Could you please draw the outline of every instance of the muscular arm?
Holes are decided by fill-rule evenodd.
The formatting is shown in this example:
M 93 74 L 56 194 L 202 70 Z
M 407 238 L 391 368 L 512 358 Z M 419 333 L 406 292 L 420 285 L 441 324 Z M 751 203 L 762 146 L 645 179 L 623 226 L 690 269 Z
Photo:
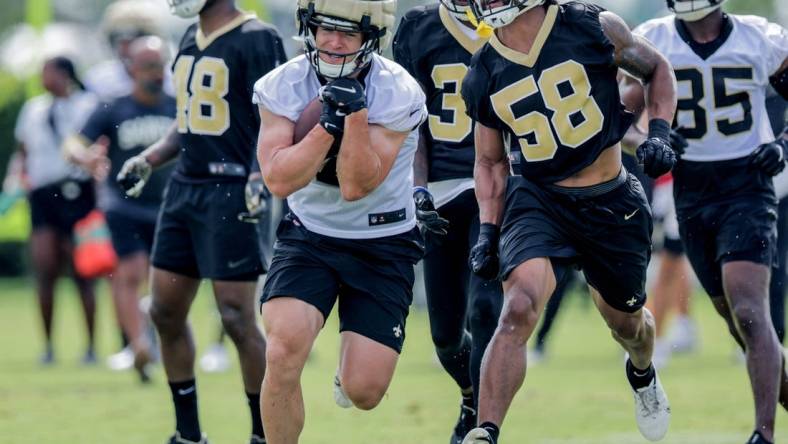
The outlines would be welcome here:
M 176 157 L 179 153 L 180 148 L 179 137 L 177 126 L 177 122 L 175 122 L 163 137 L 146 149 L 140 154 L 154 169 L 168 162 Z
M 358 200 L 368 195 L 384 181 L 391 169 L 402 145 L 409 133 L 393 131 L 378 125 L 369 125 L 367 109 L 346 116 L 344 134 L 337 161 L 337 175 L 342 195 L 345 200 L 350 201 Z
M 502 138 L 499 131 L 485 126 L 476 122 L 474 139 L 476 150 L 474 170 L 475 192 L 479 206 L 481 223 L 490 223 L 500 226 L 505 202 L 505 193 L 507 177 L 509 173 L 509 163 L 505 151 Z
M 615 48 L 614 62 L 618 66 L 643 83 L 645 91 L 645 107 L 650 119 L 661 119 L 672 123 L 677 103 L 676 82 L 671 65 L 648 41 L 641 37 L 633 35 L 624 21 L 615 14 L 606 11 L 600 14 L 600 21 L 603 31 L 613 44 Z
M 332 136 L 324 130 L 322 126 L 316 125 L 299 143 L 293 144 L 294 129 L 295 124 L 287 118 L 274 114 L 260 106 L 261 125 L 258 140 L 257 155 L 264 181 L 270 192 L 277 197 L 283 199 L 298 190 L 304 187 L 312 180 L 323 165 L 326 156 L 334 140 Z
M 429 160 L 428 157 L 428 143 L 429 132 L 428 123 L 426 122 L 421 125 L 418 145 L 414 160 L 414 186 L 419 186 L 426 187 L 428 183 Z

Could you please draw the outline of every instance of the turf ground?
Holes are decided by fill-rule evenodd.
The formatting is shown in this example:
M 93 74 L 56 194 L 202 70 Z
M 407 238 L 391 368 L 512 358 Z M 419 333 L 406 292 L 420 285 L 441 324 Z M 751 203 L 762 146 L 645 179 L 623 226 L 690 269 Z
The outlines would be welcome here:
M 96 443 L 163 443 L 173 428 L 174 419 L 162 369 L 157 367 L 153 385 L 141 386 L 132 373 L 112 373 L 103 366 L 104 357 L 117 349 L 117 335 L 105 285 L 100 292 L 98 317 L 100 366 L 86 368 L 78 365 L 84 340 L 78 302 L 71 286 L 62 283 L 56 309 L 57 365 L 46 369 L 36 365 L 42 342 L 31 284 L 23 280 L 0 281 L 0 444 L 26 444 L 50 442 L 89 444 Z M 623 372 L 622 355 L 608 334 L 599 315 L 580 297 L 572 296 L 559 318 L 549 345 L 550 359 L 530 370 L 524 389 L 519 392 L 503 430 L 503 442 L 514 444 L 631 444 L 645 442 L 636 431 L 631 397 Z M 337 361 L 338 340 L 336 319 L 332 317 L 317 343 L 314 356 L 303 376 L 308 418 L 301 442 L 306 444 L 341 443 L 350 444 L 385 443 L 445 444 L 458 412 L 458 393 L 447 375 L 434 362 L 425 312 L 413 311 L 409 320 L 404 354 L 387 397 L 376 411 L 341 410 L 333 404 L 331 382 Z M 742 444 L 751 432 L 752 408 L 744 366 L 733 361 L 733 346 L 704 296 L 696 298 L 693 306 L 700 322 L 702 343 L 699 353 L 674 358 L 661 376 L 672 403 L 673 423 L 665 443 L 698 444 Z M 213 444 L 248 443 L 249 419 L 236 363 L 229 372 L 221 374 L 197 373 L 201 421 Z M 217 328 L 211 295 L 204 286 L 192 310 L 199 351 L 204 349 Z M 788 420 L 783 412 L 778 412 L 777 440 L 788 439 Z

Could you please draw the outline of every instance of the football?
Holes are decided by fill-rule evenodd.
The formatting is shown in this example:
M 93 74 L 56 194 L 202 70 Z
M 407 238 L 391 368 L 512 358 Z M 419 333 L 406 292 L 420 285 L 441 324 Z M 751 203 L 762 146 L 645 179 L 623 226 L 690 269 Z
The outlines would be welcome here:
M 300 142 L 319 122 L 320 116 L 322 109 L 322 102 L 321 102 L 318 96 L 308 103 L 295 123 L 294 129 L 293 142 L 296 143 Z

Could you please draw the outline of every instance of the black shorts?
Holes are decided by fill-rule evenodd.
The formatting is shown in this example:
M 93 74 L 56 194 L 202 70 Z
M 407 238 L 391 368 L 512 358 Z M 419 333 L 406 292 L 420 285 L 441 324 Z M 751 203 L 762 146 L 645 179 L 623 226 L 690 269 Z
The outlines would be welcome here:
M 273 260 L 267 276 L 261 299 L 263 303 L 277 297 L 294 297 L 316 307 L 326 320 L 338 298 L 338 311 L 341 331 L 352 331 L 400 352 L 404 341 L 406 319 L 412 299 L 414 279 L 414 265 L 423 255 L 422 240 L 417 228 L 402 234 L 374 239 L 342 239 L 325 236 L 308 231 L 291 213 L 283 219 L 278 228 Z
M 500 251 L 502 279 L 506 279 L 515 268 L 527 260 L 535 258 L 551 258 L 555 269 L 569 264 L 580 266 L 589 284 L 597 290 L 608 304 L 620 311 L 635 312 L 644 305 L 646 298 L 644 286 L 647 268 L 651 254 L 651 235 L 653 227 L 651 211 L 642 187 L 637 178 L 622 169 L 621 175 L 612 181 L 592 187 L 569 189 L 535 184 L 521 177 L 510 177 L 507 185 L 505 209 L 501 232 Z M 565 270 L 556 269 L 556 276 L 562 275 Z
M 705 291 L 712 297 L 724 296 L 722 281 L 722 264 L 731 261 L 748 261 L 771 266 L 776 265 L 777 205 L 771 177 L 759 171 L 748 168 L 748 158 L 709 162 L 680 161 L 674 170 L 674 192 L 680 233 L 689 260 Z
M 29 201 L 31 213 L 31 221 L 33 229 L 42 228 L 51 228 L 64 236 L 71 236 L 75 224 L 95 208 L 95 193 L 93 183 L 89 181 L 80 181 L 69 180 L 50 185 L 34 189 L 29 196 Z
M 120 211 L 106 210 L 105 215 L 110 233 L 113 247 L 118 257 L 122 259 L 137 253 L 145 253 L 148 257 L 152 250 L 156 225 L 155 212 L 151 218 L 140 214 L 135 215 Z
M 154 267 L 195 278 L 232 281 L 255 281 L 263 271 L 260 256 L 258 235 L 255 224 L 238 221 L 238 214 L 246 211 L 243 182 L 184 183 L 173 177 L 167 187 L 157 223 L 152 256 L 152 263 Z

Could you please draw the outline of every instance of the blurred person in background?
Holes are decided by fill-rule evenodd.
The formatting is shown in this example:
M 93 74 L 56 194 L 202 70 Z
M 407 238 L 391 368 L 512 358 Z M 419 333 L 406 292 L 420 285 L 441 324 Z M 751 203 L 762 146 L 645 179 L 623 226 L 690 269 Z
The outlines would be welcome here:
M 108 102 L 116 98 L 131 94 L 135 84 L 131 70 L 130 44 L 138 37 L 161 34 L 157 9 L 149 1 L 137 0 L 119 0 L 110 4 L 105 11 L 100 25 L 102 32 L 105 36 L 113 53 L 113 57 L 90 68 L 84 75 L 84 82 L 87 89 L 98 95 L 101 100 Z M 170 71 L 165 69 L 164 90 L 168 95 L 174 95 Z
M 157 216 L 165 186 L 172 168 L 162 168 L 152 174 L 142 194 L 136 199 L 129 198 L 115 179 L 125 161 L 141 152 L 164 135 L 172 125 L 175 115 L 175 99 L 163 93 L 163 82 L 167 52 L 165 44 L 159 37 L 149 36 L 136 39 L 129 47 L 129 68 L 135 84 L 131 95 L 121 97 L 98 107 L 78 135 L 67 140 L 64 148 L 69 159 L 88 170 L 100 184 L 99 206 L 105 213 L 114 248 L 120 260 L 111 280 L 116 316 L 130 343 L 134 356 L 133 362 L 143 381 L 148 381 L 147 365 L 152 359 L 151 345 L 145 330 L 146 322 L 139 308 L 139 297 L 147 276 Z
M 78 290 L 85 317 L 88 339 L 82 362 L 91 365 L 96 361 L 94 344 L 95 298 L 93 282 L 80 277 L 71 270 L 74 225 L 95 207 L 95 194 L 90 176 L 83 170 L 70 164 L 63 158 L 60 148 L 65 139 L 79 130 L 96 106 L 97 101 L 94 95 L 87 93 L 78 77 L 73 63 L 69 58 L 58 56 L 45 61 L 41 74 L 42 85 L 47 93 L 28 100 L 20 111 L 15 130 L 15 137 L 19 145 L 17 152 L 24 168 L 17 172 L 26 178 L 32 225 L 31 244 L 31 257 L 45 337 L 45 350 L 41 358 L 41 364 L 52 364 L 55 360 L 52 335 L 55 285 L 62 273 L 69 272 Z
M 114 99 L 132 94 L 135 82 L 132 78 L 130 62 L 130 44 L 138 37 L 160 34 L 159 21 L 154 5 L 150 1 L 138 0 L 118 0 L 109 4 L 105 10 L 100 23 L 101 32 L 106 38 L 112 52 L 112 57 L 88 69 L 83 77 L 86 88 L 97 95 L 103 102 L 111 103 Z M 114 370 L 126 370 L 134 365 L 135 355 L 124 329 L 121 325 L 121 334 L 122 350 L 107 357 L 107 365 Z M 169 67 L 165 70 L 164 91 L 169 95 L 174 95 Z
M 673 196 L 672 175 L 668 173 L 655 179 L 642 175 L 633 149 L 646 139 L 647 135 L 643 128 L 647 121 L 647 116 L 642 113 L 644 104 L 639 95 L 635 100 L 625 95 L 623 99 L 629 110 L 641 115 L 641 119 L 630 127 L 622 142 L 624 147 L 623 158 L 624 164 L 634 169 L 636 175 L 646 189 L 657 229 L 653 236 L 661 236 L 657 239 L 655 258 L 656 275 L 651 278 L 655 281 L 651 285 L 650 296 L 647 305 L 654 316 L 656 334 L 653 361 L 656 368 L 664 368 L 673 352 L 690 352 L 696 347 L 698 339 L 696 322 L 692 319 L 689 309 L 689 300 L 693 288 L 691 278 L 692 272 L 685 256 L 682 242 L 679 235 Z M 679 152 L 686 147 L 676 135 L 675 130 L 671 130 L 673 149 Z M 666 333 L 665 325 L 672 311 L 676 311 L 676 318 L 670 333 Z M 621 80 L 622 93 L 627 91 L 627 81 Z

